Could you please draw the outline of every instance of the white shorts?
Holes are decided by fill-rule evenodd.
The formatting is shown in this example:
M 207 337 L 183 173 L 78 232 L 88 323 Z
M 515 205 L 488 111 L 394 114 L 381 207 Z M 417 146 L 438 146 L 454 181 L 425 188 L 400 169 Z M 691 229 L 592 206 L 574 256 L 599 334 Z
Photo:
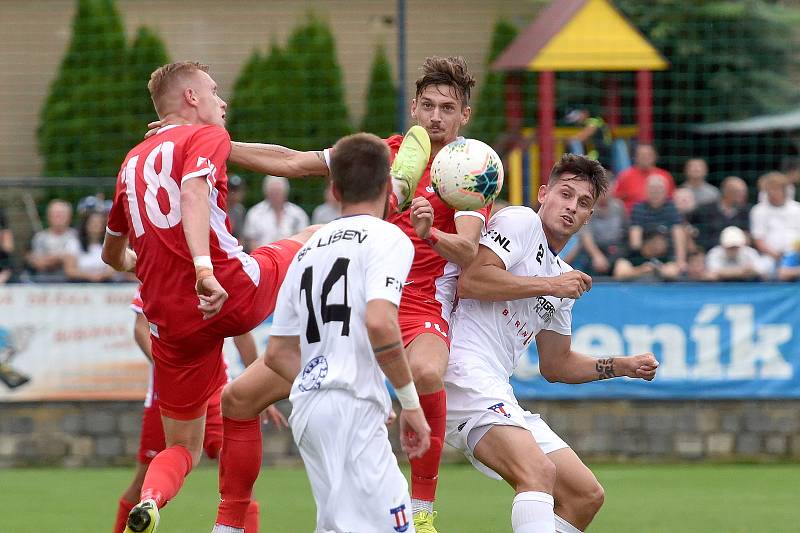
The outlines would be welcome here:
M 510 384 L 490 384 L 484 379 L 480 379 L 481 387 L 491 392 L 487 394 L 466 386 L 461 382 L 457 384 L 445 378 L 445 388 L 447 396 L 447 421 L 445 441 L 451 446 L 461 451 L 479 471 L 494 479 L 502 480 L 498 474 L 475 458 L 473 452 L 475 447 L 482 437 L 495 425 L 503 425 L 514 426 L 529 430 L 544 454 L 569 447 L 547 424 L 538 414 L 534 414 L 521 408 L 513 394 Z
M 341 390 L 326 390 L 315 393 L 321 396 L 313 402 L 303 433 L 295 436 L 305 466 L 317 507 L 317 520 L 316 533 L 414 533 L 407 481 L 400 470 L 388 438 L 383 409 L 374 402 L 354 398 L 351 394 Z

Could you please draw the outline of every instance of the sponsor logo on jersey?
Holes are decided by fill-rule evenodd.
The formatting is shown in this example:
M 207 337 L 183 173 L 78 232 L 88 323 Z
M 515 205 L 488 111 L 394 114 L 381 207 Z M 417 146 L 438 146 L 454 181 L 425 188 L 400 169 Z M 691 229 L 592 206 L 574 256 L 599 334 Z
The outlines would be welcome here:
M 396 531 L 401 533 L 407 531 L 409 527 L 409 522 L 406 513 L 406 507 L 404 503 L 399 506 L 394 508 L 389 509 L 390 514 L 393 515 L 394 520 L 394 524 L 393 529 Z
M 430 185 L 428 187 L 427 185 L 425 189 L 428 193 L 432 194 L 435 192 L 434 188 Z
M 457 426 L 457 431 L 461 432 L 467 424 L 468 423 L 468 419 Z
M 360 244 L 364 242 L 368 237 L 368 233 L 366 229 L 362 230 L 345 229 L 345 230 L 340 229 L 327 236 L 327 240 L 323 235 L 317 242 L 316 247 L 319 248 L 333 244 L 339 241 L 356 241 Z
M 506 411 L 504 406 L 504 402 L 500 402 L 489 407 L 487 409 L 495 412 L 496 413 L 506 417 L 507 418 L 511 418 L 511 414 Z
M 301 374 L 301 378 L 298 387 L 301 391 L 306 392 L 320 388 L 321 384 L 328 372 L 328 364 L 326 358 L 323 356 L 317 356 L 307 363 L 303 369 Z
M 536 313 L 546 324 L 551 321 L 555 312 L 555 308 L 552 303 L 548 301 L 545 297 L 539 296 L 537 299 L 537 304 L 534 309 L 534 313 Z
M 496 230 L 492 229 L 484 233 L 484 237 L 489 239 L 495 242 L 505 251 L 510 253 L 510 247 L 511 243 L 509 238 L 502 235 Z
M 404 286 L 404 282 L 391 276 L 387 276 L 385 282 L 385 287 L 392 287 L 398 292 L 402 292 L 403 286 Z

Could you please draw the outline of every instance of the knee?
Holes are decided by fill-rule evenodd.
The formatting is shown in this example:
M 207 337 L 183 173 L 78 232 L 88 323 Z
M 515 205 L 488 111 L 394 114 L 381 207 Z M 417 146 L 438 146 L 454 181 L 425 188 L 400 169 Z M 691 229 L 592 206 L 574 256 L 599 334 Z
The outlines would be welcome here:
M 442 374 L 438 367 L 433 360 L 419 360 L 422 358 L 418 358 L 411 361 L 410 365 L 414 382 L 417 389 L 421 394 L 425 394 L 435 392 L 439 390 L 443 387 Z
M 258 413 L 251 413 L 252 409 L 251 402 L 247 402 L 243 394 L 237 389 L 235 380 L 224 387 L 221 397 L 221 411 L 223 416 L 229 418 L 244 420 L 256 417 Z
M 519 473 L 514 485 L 514 489 L 518 492 L 533 491 L 540 491 L 552 494 L 556 478 L 556 466 L 548 457 L 543 458 L 528 462 L 518 470 Z

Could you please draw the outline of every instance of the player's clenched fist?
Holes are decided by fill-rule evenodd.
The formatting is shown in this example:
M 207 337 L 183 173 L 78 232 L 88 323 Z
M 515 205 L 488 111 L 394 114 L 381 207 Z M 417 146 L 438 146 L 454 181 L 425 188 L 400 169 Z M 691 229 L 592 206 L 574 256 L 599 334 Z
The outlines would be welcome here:
M 420 457 L 426 453 L 430 446 L 430 428 L 426 420 L 423 412 L 421 408 L 415 409 L 403 409 L 399 417 L 400 423 L 400 432 L 401 448 L 411 459 Z
M 218 314 L 229 295 L 212 273 L 208 275 L 199 275 L 196 284 L 196 290 L 200 301 L 198 308 L 203 315 L 203 319 L 208 319 Z
M 634 355 L 622 358 L 615 358 L 619 369 L 622 375 L 632 378 L 638 378 L 650 381 L 654 379 L 659 364 L 653 353 L 643 353 L 645 354 Z
M 433 224 L 434 214 L 433 208 L 430 202 L 423 197 L 417 197 L 413 199 L 410 208 L 411 221 L 417 235 L 422 239 L 427 239 L 430 235 L 431 229 Z
M 578 270 L 573 270 L 550 279 L 550 290 L 549 295 L 560 298 L 570 298 L 574 299 L 579 298 L 586 292 L 591 289 L 592 283 L 592 278 L 588 275 Z

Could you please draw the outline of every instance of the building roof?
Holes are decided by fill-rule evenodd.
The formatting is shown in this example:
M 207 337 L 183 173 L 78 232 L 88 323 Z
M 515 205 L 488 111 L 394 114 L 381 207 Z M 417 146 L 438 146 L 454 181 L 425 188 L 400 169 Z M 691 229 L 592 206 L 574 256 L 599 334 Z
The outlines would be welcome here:
M 637 29 L 607 0 L 553 0 L 540 14 L 505 50 L 492 65 L 493 70 L 567 71 L 618 71 L 663 70 L 668 69 L 668 63 Z
M 779 114 L 762 115 L 740 120 L 718 122 L 693 126 L 691 129 L 696 132 L 702 134 L 757 133 L 771 131 L 787 131 L 800 130 L 800 108 Z

